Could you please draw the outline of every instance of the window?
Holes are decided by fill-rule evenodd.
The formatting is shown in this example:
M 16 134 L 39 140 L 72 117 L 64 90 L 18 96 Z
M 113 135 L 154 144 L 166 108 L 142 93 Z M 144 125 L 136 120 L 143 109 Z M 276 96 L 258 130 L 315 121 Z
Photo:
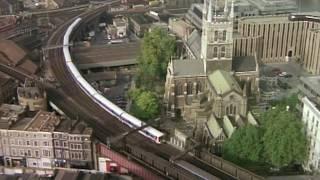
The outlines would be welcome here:
M 219 33 L 220 32 L 216 31 L 214 33 L 214 41 L 218 41 Z
M 224 45 L 222 48 L 221 46 L 221 57 L 225 57 L 226 55 L 226 49 Z
M 30 141 L 26 141 L 26 145 L 30 146 L 28 145 L 30 145 Z
M 27 154 L 30 158 L 32 155 L 31 154 L 31 150 L 27 150 Z
M 67 142 L 63 142 L 63 146 L 66 147 L 67 147 Z
M 44 141 L 46 142 L 43 142 L 44 147 L 45 146 L 48 146 L 48 142 Z
M 214 47 L 213 50 L 213 58 L 217 58 L 218 56 L 218 47 Z
M 188 82 L 187 85 L 187 94 L 190 95 L 192 94 L 193 86 L 192 82 Z
M 34 141 L 34 146 L 38 146 L 38 142 L 36 141 Z
M 35 156 L 38 157 L 39 157 L 39 151 L 36 150 L 35 152 Z
M 59 146 L 59 142 L 57 141 L 55 141 L 55 146 Z
M 225 29 L 223 32 L 222 40 L 225 41 L 226 41 L 227 37 L 226 39 L 227 35 L 227 31 Z
M 20 156 L 24 156 L 24 150 L 20 150 Z

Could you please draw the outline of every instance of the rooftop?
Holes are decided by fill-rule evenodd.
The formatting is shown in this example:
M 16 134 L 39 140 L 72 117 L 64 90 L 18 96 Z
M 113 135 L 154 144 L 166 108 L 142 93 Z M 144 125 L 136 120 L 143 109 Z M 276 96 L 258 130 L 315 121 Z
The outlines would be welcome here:
M 274 23 L 272 24 L 277 23 L 290 22 L 288 18 L 288 15 L 279 15 L 275 16 L 275 15 L 273 16 L 257 16 L 245 17 L 241 18 L 240 23 L 242 22 L 247 23 L 254 23 L 261 24 L 266 23 L 264 24 Z
M 236 72 L 241 72 L 256 71 L 257 69 L 257 64 L 254 56 L 239 56 L 237 57 L 233 57 L 232 65 L 232 69 Z
M 140 14 L 135 15 L 131 16 L 131 19 L 138 23 L 139 24 L 150 24 L 155 21 L 154 20 L 154 19 L 149 16 Z
M 215 90 L 218 94 L 224 94 L 233 90 L 238 91 L 236 92 L 241 92 L 241 89 L 239 85 L 232 75 L 229 73 L 225 71 L 221 70 L 217 70 L 208 76 L 209 81 Z
M 41 131 L 50 132 L 54 131 L 56 126 L 60 123 L 60 118 L 57 116 L 56 116 L 54 112 L 48 112 L 42 111 L 40 110 L 33 119 L 33 120 L 28 126 L 25 130 L 32 131 Z
M 25 109 L 23 106 L 17 105 L 6 104 L 2 104 L 0 107 L 0 128 L 3 129 L 8 129 L 14 124 L 21 119 L 24 113 L 25 113 Z
M 317 94 L 320 94 L 319 90 L 320 88 L 320 76 L 311 76 L 307 77 L 300 77 L 300 79 L 302 83 L 307 85 L 312 91 L 317 92 Z
M 202 60 L 174 60 L 172 61 L 173 75 L 176 76 L 192 76 L 196 75 L 200 76 L 205 75 L 204 69 L 204 65 Z

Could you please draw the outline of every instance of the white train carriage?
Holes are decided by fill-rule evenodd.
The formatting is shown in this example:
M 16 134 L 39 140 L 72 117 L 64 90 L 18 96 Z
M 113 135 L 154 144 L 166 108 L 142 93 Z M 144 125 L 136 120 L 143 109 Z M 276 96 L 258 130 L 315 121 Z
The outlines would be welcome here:
M 78 77 L 82 77 L 80 73 L 76 67 L 73 63 L 72 61 L 70 62 L 66 62 L 68 68 L 71 72 L 73 76 L 77 79 Z
M 146 124 L 123 110 L 107 99 L 103 96 L 96 90 L 85 80 L 77 69 L 75 65 L 73 64 L 69 49 L 69 38 L 74 28 L 81 20 L 81 18 L 77 18 L 69 27 L 67 31 L 64 36 L 63 43 L 64 44 L 63 51 L 65 59 L 67 66 L 73 77 L 84 91 L 96 102 L 103 108 L 111 114 L 116 117 L 122 122 L 130 127 L 136 129 Z M 161 139 L 164 135 L 163 133 L 154 128 L 150 127 L 146 127 L 138 132 L 157 143 L 161 143 Z

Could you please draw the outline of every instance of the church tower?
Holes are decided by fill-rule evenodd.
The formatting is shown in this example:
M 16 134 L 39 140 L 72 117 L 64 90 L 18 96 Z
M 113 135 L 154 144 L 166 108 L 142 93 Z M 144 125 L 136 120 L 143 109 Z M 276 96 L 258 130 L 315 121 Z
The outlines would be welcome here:
M 204 62 L 204 67 L 207 74 L 211 73 L 218 69 L 224 70 L 229 72 L 232 70 L 233 44 L 233 30 L 234 8 L 234 0 L 232 0 L 231 8 L 229 8 L 229 0 L 204 0 L 203 13 L 203 23 L 201 43 L 201 57 Z

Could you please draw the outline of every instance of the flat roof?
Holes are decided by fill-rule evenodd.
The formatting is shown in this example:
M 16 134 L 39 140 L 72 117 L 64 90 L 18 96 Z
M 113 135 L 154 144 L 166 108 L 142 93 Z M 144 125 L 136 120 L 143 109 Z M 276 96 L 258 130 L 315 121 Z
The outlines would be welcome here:
M 301 82 L 305 84 L 311 89 L 315 92 L 317 92 L 317 94 L 320 94 L 319 90 L 320 88 L 320 76 L 310 76 L 306 77 L 300 77 Z
M 258 16 L 244 17 L 240 18 L 240 24 L 241 22 L 252 23 L 256 23 L 260 24 L 267 23 L 273 23 L 271 24 L 278 23 L 288 22 L 292 22 L 294 21 L 289 21 L 288 16 L 289 15 L 277 15 L 279 16 L 273 15 L 275 16 Z
M 202 60 L 173 60 L 172 62 L 173 68 L 173 72 L 174 76 L 183 76 L 200 75 L 205 75 L 204 69 L 204 65 Z

